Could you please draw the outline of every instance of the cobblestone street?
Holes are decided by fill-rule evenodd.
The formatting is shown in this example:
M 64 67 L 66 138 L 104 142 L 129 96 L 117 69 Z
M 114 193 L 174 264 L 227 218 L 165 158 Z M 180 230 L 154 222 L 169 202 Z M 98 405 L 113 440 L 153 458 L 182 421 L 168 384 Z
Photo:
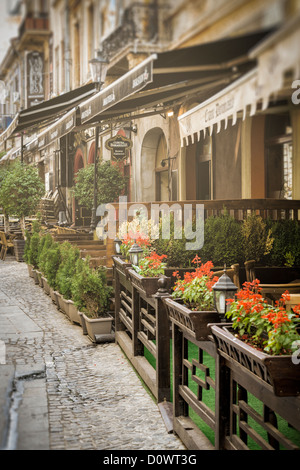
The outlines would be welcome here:
M 142 384 L 118 345 L 111 343 L 94 345 L 83 333 L 80 326 L 74 325 L 60 312 L 40 287 L 35 285 L 33 279 L 29 277 L 26 264 L 16 262 L 14 258 L 8 255 L 5 261 L 0 261 L 0 341 L 5 343 L 5 363 L 0 364 L 1 444 L 5 449 L 47 449 L 84 450 L 88 449 L 107 450 L 186 450 L 176 435 L 168 433 L 157 406 Z

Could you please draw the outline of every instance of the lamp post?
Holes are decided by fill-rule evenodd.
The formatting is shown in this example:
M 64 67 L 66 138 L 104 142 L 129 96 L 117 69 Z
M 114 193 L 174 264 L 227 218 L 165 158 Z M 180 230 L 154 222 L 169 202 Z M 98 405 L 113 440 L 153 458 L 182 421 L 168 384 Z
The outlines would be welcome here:
M 141 247 L 135 242 L 134 243 L 130 250 L 129 251 L 131 265 L 137 266 L 139 265 L 139 261 L 142 255 L 143 251 Z
M 117 236 L 114 240 L 114 243 L 115 253 L 119 255 L 121 252 L 122 239 L 121 241 Z
M 89 61 L 90 65 L 91 73 L 93 82 L 97 83 L 99 91 L 101 90 L 103 84 L 104 84 L 107 72 L 108 63 L 107 59 L 101 56 L 99 50 L 96 57 Z M 93 197 L 92 218 L 91 216 L 90 232 L 93 233 L 96 227 L 96 219 L 97 197 L 97 167 L 99 140 L 99 128 L 97 125 L 95 128 L 95 147 L 94 170 L 94 180 Z
M 212 288 L 214 292 L 214 300 L 216 309 L 220 315 L 222 320 L 224 321 L 226 320 L 225 315 L 229 309 L 229 305 L 226 303 L 226 299 L 233 298 L 238 288 L 231 280 L 229 276 L 226 273 L 226 265 L 224 268 L 224 273 L 213 286 Z

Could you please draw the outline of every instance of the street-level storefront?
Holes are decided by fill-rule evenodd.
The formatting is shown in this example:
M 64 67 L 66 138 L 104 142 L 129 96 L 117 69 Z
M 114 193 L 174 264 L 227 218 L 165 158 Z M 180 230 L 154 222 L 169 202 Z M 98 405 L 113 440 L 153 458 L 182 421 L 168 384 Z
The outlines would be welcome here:
M 294 46 L 299 42 L 299 18 L 294 20 L 282 30 L 271 35 L 249 54 L 257 59 L 257 67 L 209 99 L 179 116 L 179 121 L 185 172 L 183 191 L 186 199 L 227 199 L 252 198 L 299 199 L 299 173 L 300 169 L 299 146 L 299 131 L 300 107 L 292 101 L 293 85 L 299 71 L 300 58 L 299 49 Z M 290 48 L 294 53 L 291 61 L 289 56 Z

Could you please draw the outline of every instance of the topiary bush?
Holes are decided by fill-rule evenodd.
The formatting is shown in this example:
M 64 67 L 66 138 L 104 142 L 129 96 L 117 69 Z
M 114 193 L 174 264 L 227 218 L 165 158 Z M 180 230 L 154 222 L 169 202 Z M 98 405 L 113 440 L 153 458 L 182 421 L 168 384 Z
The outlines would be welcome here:
M 266 222 L 269 230 L 271 230 L 272 236 L 274 240 L 272 250 L 265 259 L 265 262 L 270 265 L 279 266 L 300 266 L 300 225 L 298 221 L 290 219 L 292 220 L 281 220 L 275 221 L 269 220 Z
M 55 290 L 57 289 L 57 277 L 56 279 L 57 272 L 61 262 L 61 257 L 60 244 L 57 242 L 53 242 L 47 252 L 47 254 L 45 264 L 45 273 L 44 273 L 51 288 Z
M 54 242 L 54 241 L 50 233 L 47 233 L 41 237 L 40 248 L 39 252 L 38 265 L 40 271 L 45 275 L 46 275 L 46 263 L 49 249 L 50 249 Z
M 225 264 L 229 266 L 235 263 L 243 263 L 243 247 L 241 227 L 241 223 L 235 219 L 225 210 L 223 215 L 215 216 L 211 216 L 206 219 L 204 226 L 204 243 L 203 247 L 198 254 L 203 262 L 212 261 L 215 266 L 222 266 Z
M 72 284 L 72 280 L 75 274 L 76 270 L 76 263 L 80 256 L 80 250 L 76 247 L 72 246 L 69 242 L 66 241 L 60 245 L 61 258 L 61 262 L 58 268 L 56 277 L 57 287 L 58 291 L 62 294 L 65 299 L 72 299 L 72 292 L 71 288 Z
M 101 267 L 96 269 L 90 267 L 88 258 L 84 259 L 79 258 L 76 263 L 76 271 L 72 279 L 71 289 L 72 293 L 72 298 L 77 308 L 91 318 L 106 317 L 108 311 L 110 298 L 112 294 L 112 288 L 107 285 L 106 269 Z
M 274 238 L 270 235 L 272 235 L 272 231 L 267 226 L 266 222 L 262 218 L 262 217 L 252 212 L 242 223 L 241 231 L 243 239 L 243 243 L 244 255 L 245 261 L 254 259 L 258 262 L 271 252 L 273 244 Z

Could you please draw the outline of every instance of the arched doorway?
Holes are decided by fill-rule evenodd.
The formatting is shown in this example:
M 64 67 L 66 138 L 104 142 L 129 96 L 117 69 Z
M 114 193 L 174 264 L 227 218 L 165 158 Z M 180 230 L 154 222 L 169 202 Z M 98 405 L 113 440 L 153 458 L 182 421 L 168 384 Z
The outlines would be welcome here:
M 94 141 L 90 147 L 89 153 L 88 156 L 88 164 L 91 164 L 95 162 L 95 143 Z
M 166 160 L 162 165 L 162 161 L 167 158 L 167 144 L 165 136 L 161 128 L 155 128 L 149 131 L 148 131 L 144 138 L 141 150 L 141 197 L 143 202 L 158 201 L 169 201 L 169 172 L 168 163 Z
M 76 180 L 76 175 L 79 170 L 84 167 L 84 162 L 83 155 L 81 149 L 77 149 L 74 160 L 74 168 L 73 172 L 74 178 L 74 183 Z M 82 224 L 80 223 L 81 219 L 80 220 L 79 206 L 77 201 L 75 197 L 73 197 L 72 212 L 72 219 L 76 226 Z

